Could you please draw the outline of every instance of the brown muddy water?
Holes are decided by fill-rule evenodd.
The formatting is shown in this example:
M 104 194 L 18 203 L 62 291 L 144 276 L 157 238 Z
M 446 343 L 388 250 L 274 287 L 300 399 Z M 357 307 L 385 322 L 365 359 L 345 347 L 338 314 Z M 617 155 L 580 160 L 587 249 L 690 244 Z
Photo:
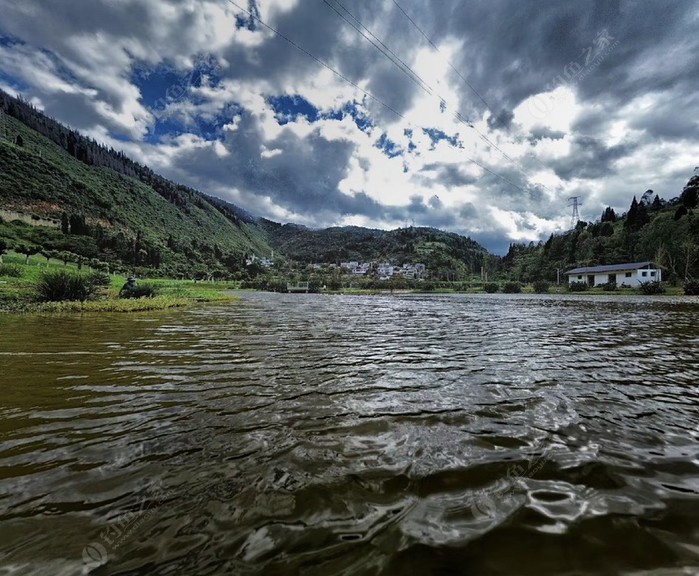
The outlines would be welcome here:
M 95 575 L 398 575 L 699 574 L 699 304 L 696 299 L 669 298 L 490 296 L 339 296 L 244 294 L 240 303 L 170 312 L 126 315 L 0 316 L 0 574 Z

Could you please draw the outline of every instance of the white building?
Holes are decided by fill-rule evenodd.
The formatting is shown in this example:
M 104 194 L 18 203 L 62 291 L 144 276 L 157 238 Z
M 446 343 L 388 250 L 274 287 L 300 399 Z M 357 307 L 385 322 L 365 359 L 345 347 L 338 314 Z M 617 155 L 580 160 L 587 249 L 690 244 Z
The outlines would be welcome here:
M 380 279 L 387 279 L 393 276 L 394 272 L 394 266 L 387 263 L 383 263 L 378 266 L 377 272 Z
M 618 286 L 625 285 L 632 287 L 636 287 L 644 283 L 662 281 L 662 272 L 659 266 L 652 261 L 641 262 L 576 268 L 566 272 L 569 285 L 574 282 L 584 282 L 591 286 L 609 283 L 614 283 Z

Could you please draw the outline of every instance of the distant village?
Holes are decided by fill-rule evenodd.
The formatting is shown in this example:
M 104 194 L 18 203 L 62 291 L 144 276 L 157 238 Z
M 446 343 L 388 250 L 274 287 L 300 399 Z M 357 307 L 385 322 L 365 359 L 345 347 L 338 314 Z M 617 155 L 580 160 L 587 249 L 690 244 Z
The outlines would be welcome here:
M 407 279 L 418 280 L 426 278 L 427 269 L 424 263 L 407 263 L 400 265 L 395 265 L 389 262 L 378 263 L 367 262 L 350 261 L 346 262 L 341 262 L 339 266 L 335 264 L 313 263 L 308 265 L 307 269 L 316 271 L 325 270 L 335 270 L 339 269 L 341 273 L 348 274 L 355 276 L 370 276 L 375 275 L 381 280 L 387 280 L 393 277 L 401 277 Z M 274 264 L 273 259 L 265 257 L 258 257 L 254 254 L 246 259 L 246 265 L 251 265 L 256 264 L 265 268 L 271 268 Z

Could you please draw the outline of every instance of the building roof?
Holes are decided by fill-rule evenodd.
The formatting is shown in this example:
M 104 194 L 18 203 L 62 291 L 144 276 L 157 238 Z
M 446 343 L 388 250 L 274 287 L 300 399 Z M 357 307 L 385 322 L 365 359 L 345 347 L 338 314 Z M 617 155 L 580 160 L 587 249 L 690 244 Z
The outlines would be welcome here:
M 565 273 L 566 275 L 575 274 L 598 273 L 629 270 L 636 270 L 651 265 L 657 267 L 653 262 L 649 261 L 643 261 L 645 262 L 625 263 L 588 267 L 583 267 L 575 268 Z

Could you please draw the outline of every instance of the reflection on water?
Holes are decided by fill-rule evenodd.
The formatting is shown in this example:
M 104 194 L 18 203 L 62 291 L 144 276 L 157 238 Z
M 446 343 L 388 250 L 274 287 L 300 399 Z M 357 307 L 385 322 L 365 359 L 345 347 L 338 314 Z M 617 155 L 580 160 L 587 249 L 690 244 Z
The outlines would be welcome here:
M 517 296 L 428 296 L 362 297 L 248 294 L 237 305 L 131 316 L 0 317 L 0 574 L 193 575 L 226 574 L 683 574 L 699 567 L 699 305 L 690 299 L 552 298 Z

